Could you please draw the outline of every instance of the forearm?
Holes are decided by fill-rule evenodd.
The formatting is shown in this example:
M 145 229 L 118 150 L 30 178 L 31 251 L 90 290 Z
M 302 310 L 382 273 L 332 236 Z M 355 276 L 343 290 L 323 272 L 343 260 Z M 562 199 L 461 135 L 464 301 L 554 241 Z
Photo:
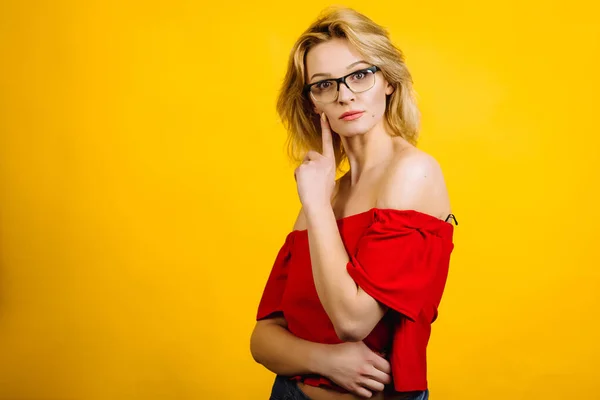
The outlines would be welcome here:
M 358 286 L 348 272 L 346 268 L 350 260 L 342 241 L 336 219 L 330 207 L 322 207 L 314 210 L 307 210 L 306 214 L 308 230 L 310 254 L 314 282 L 319 298 L 335 329 L 338 337 L 343 341 L 359 341 L 364 339 L 372 330 L 387 310 L 387 307 L 377 301 Z
M 359 313 L 357 301 L 359 290 L 355 282 L 345 269 L 349 258 L 341 238 L 335 217 L 331 208 L 322 208 L 306 211 L 311 262 L 313 266 L 313 276 L 316 289 L 322 304 L 333 324 L 337 327 L 352 323 Z
M 280 375 L 289 376 L 307 374 L 324 374 L 323 367 L 325 363 L 326 353 L 328 345 L 307 341 L 297 337 L 284 327 L 276 323 L 267 322 L 263 323 L 258 323 L 253 332 L 251 338 L 251 352 L 255 361 L 261 364 L 274 373 Z

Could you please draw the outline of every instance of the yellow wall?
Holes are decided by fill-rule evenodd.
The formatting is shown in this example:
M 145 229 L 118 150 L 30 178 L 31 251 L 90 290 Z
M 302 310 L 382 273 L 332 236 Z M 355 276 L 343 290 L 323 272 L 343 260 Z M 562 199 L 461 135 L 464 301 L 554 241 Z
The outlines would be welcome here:
M 298 206 L 292 171 L 284 152 L 284 133 L 274 112 L 274 101 L 292 42 L 327 3 L 318 1 L 235 4 L 216 1 L 36 1 L 3 0 L 0 11 L 0 400 L 267 399 L 273 375 L 251 360 L 249 338 L 259 297 L 276 253 L 293 222 Z M 424 117 L 421 147 L 435 155 L 444 167 L 459 223 L 450 279 L 430 346 L 430 389 L 434 399 L 542 399 L 597 398 L 598 394 L 600 259 L 595 241 L 600 217 L 597 191 L 599 167 L 598 113 L 600 30 L 595 2 L 507 1 L 487 4 L 471 1 L 346 2 L 389 28 L 396 43 L 404 50 L 415 79 Z

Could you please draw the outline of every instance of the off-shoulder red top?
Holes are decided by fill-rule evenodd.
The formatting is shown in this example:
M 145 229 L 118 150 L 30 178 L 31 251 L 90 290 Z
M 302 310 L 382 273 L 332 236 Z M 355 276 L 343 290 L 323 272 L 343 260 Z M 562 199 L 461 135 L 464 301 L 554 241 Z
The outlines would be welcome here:
M 447 278 L 450 258 L 453 248 L 453 225 L 430 215 L 412 210 L 402 210 L 373 208 L 367 211 L 337 220 L 341 238 L 350 258 L 346 268 L 352 278 L 367 293 L 390 309 L 363 342 L 374 351 L 387 354 L 391 365 L 393 382 L 387 390 L 402 392 L 427 389 L 426 350 L 431 331 L 431 325 L 437 317 L 440 303 Z M 260 320 L 281 312 L 286 319 L 289 331 L 298 337 L 309 341 L 330 344 L 341 343 L 330 320 L 321 304 L 314 284 L 310 257 L 307 230 L 294 230 L 288 234 L 276 257 L 259 304 L 256 319 Z M 312 375 L 292 377 L 312 386 L 326 386 L 343 392 L 344 390 L 325 377 Z

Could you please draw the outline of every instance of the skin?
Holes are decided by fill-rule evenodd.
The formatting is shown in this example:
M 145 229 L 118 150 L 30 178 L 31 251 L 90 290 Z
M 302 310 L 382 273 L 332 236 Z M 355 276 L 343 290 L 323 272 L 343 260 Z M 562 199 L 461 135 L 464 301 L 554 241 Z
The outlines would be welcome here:
M 349 259 L 339 233 L 336 219 L 363 212 L 371 208 L 411 209 L 443 219 L 451 212 L 450 204 L 441 168 L 434 158 L 418 149 L 401 137 L 393 137 L 387 132 L 384 120 L 386 99 L 395 89 L 385 80 L 381 72 L 377 72 L 375 86 L 366 92 L 356 94 L 341 84 L 336 102 L 324 104 L 313 101 L 314 112 L 321 114 L 322 152 L 310 149 L 302 164 L 294 171 L 298 193 L 302 206 L 293 228 L 300 230 L 307 229 L 314 280 L 318 295 L 340 339 L 346 342 L 341 345 L 323 345 L 301 341 L 285 330 L 285 318 L 258 322 L 253 337 L 255 359 L 264 365 L 290 374 L 316 372 L 333 380 L 353 392 L 342 395 L 327 389 L 298 383 L 300 388 L 313 400 L 374 398 L 383 399 L 383 384 L 389 382 L 389 364 L 383 364 L 376 354 L 359 346 L 388 309 L 357 286 L 345 269 Z M 362 60 L 361 55 L 345 39 L 333 39 L 313 47 L 306 56 L 307 81 L 311 83 L 330 77 L 339 77 L 372 65 L 358 62 Z M 331 138 L 336 134 L 340 136 L 351 168 L 339 181 L 335 180 L 335 161 Z M 362 117 L 352 121 L 345 121 L 339 118 L 345 111 L 364 110 Z M 274 352 L 286 349 L 277 359 Z

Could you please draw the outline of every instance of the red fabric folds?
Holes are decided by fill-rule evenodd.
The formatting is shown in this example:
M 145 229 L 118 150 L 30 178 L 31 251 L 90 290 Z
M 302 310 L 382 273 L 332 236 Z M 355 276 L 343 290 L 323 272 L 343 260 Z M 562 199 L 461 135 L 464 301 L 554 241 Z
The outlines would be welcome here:
M 391 358 L 392 371 L 395 389 L 399 391 L 422 390 L 427 389 L 426 348 L 430 337 L 431 325 L 437 317 L 437 310 L 441 300 L 448 274 L 450 256 L 453 249 L 453 226 L 429 215 L 415 212 L 394 212 L 376 211 L 374 221 L 361 237 L 347 267 L 348 273 L 363 290 L 375 299 L 403 316 L 398 319 L 393 335 Z
M 288 273 L 287 262 L 290 257 L 290 250 L 292 239 L 291 232 L 286 238 L 284 243 L 281 247 L 276 257 L 262 295 L 258 308 L 256 318 L 257 321 L 272 316 L 277 313 L 283 313 L 282 304 L 281 304 L 287 281 Z

